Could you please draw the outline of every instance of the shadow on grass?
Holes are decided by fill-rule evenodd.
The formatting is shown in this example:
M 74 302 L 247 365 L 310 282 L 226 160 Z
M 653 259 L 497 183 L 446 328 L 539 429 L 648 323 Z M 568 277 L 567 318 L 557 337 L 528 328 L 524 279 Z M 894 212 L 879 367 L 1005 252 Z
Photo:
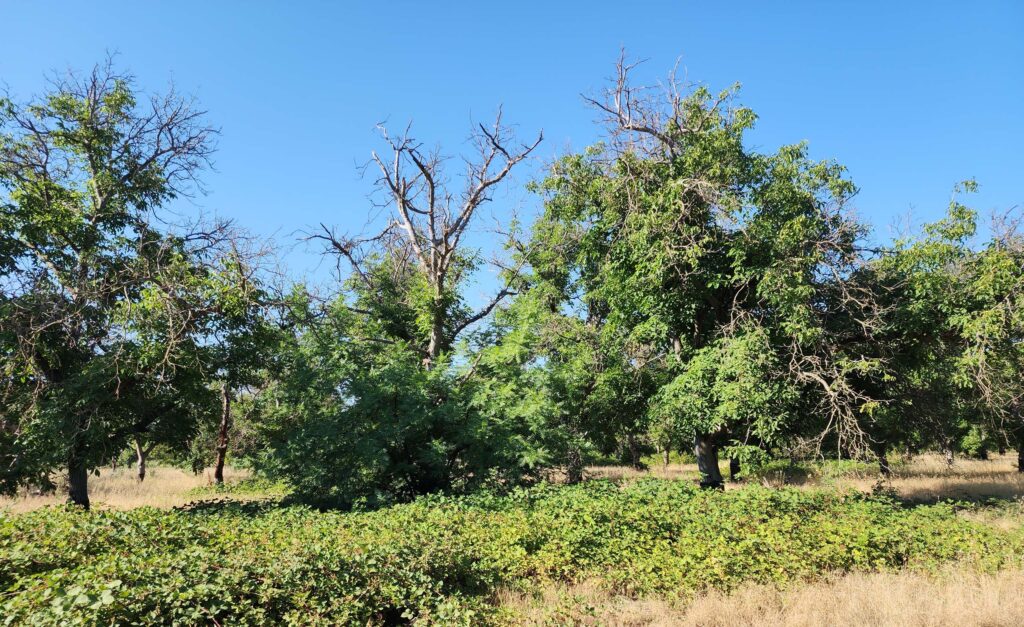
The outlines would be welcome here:
M 227 497 L 218 497 L 195 500 L 173 508 L 172 511 L 193 514 L 228 514 L 254 516 L 263 515 L 272 511 L 303 505 L 303 503 L 289 497 L 276 497 L 245 500 Z

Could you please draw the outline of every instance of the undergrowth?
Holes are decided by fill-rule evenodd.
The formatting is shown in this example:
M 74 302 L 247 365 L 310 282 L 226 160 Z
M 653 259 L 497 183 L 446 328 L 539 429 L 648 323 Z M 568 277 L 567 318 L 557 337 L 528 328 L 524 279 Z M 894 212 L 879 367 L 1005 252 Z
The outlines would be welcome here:
M 1024 528 L 1002 528 L 957 515 L 955 503 L 908 508 L 889 498 L 836 492 L 752 487 L 722 493 L 701 491 L 684 481 L 644 480 L 622 486 L 600 480 L 572 487 L 544 485 L 502 496 L 485 494 L 459 498 L 432 497 L 374 512 L 346 513 L 264 503 L 227 503 L 185 510 L 82 511 L 55 507 L 18 515 L 0 515 L 0 613 L 8 624 L 282 624 L 393 624 L 408 621 L 442 624 L 479 624 L 505 621 L 493 598 L 499 588 L 531 592 L 554 582 L 596 581 L 618 594 L 688 596 L 710 587 L 727 590 L 743 582 L 782 584 L 841 572 L 909 569 L 929 571 L 955 561 L 985 572 L 1021 566 Z

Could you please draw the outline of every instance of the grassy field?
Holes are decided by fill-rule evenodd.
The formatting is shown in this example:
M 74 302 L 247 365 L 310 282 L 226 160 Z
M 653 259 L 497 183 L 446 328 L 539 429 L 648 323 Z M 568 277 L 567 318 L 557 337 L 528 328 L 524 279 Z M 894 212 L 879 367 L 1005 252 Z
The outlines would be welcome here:
M 870 491 L 879 487 L 892 491 L 901 498 L 918 503 L 936 502 L 941 500 L 1017 499 L 1024 497 L 1024 474 L 1016 471 L 1016 453 L 1012 452 L 1003 455 L 993 455 L 988 461 L 958 458 L 950 468 L 938 454 L 926 454 L 915 456 L 909 460 L 895 460 L 892 466 L 892 476 L 880 484 L 877 464 L 849 461 L 838 462 L 830 461 L 795 464 L 778 463 L 742 481 L 726 483 L 726 489 L 737 489 L 753 483 L 771 487 L 828 488 Z M 666 466 L 649 458 L 649 469 L 641 471 L 625 466 L 596 466 L 588 469 L 590 477 L 620 480 L 649 476 L 667 479 L 697 480 L 697 464 L 673 463 Z M 722 463 L 723 476 L 728 476 L 728 464 Z
M 213 486 L 213 477 L 211 469 L 197 475 L 178 468 L 164 466 L 153 466 L 148 469 L 146 479 L 139 482 L 134 468 L 122 467 L 115 470 L 104 468 L 99 470 L 99 475 L 90 477 L 89 485 L 90 499 L 96 508 L 130 509 L 147 506 L 161 508 L 169 508 L 183 505 L 197 499 L 195 492 Z M 62 504 L 66 498 L 61 492 L 60 486 L 55 493 L 46 495 L 33 494 L 26 490 L 15 497 L 0 497 L 0 510 L 13 513 L 31 511 L 41 507 Z M 224 480 L 231 485 L 250 476 L 247 471 L 226 467 Z
M 406 620 L 430 624 L 639 625 L 1020 625 L 1024 618 L 1024 483 L 1009 454 L 986 461 L 960 460 L 950 469 L 935 455 L 897 463 L 890 481 L 881 485 L 871 466 L 849 462 L 773 467 L 719 494 L 695 490 L 696 469 L 688 465 L 653 466 L 647 473 L 616 467 L 590 468 L 591 482 L 577 487 L 544 486 L 507 497 L 437 498 L 370 513 L 321 512 L 280 504 L 281 487 L 247 479 L 245 472 L 232 471 L 227 487 L 210 486 L 208 477 L 157 467 L 141 485 L 129 471 L 104 472 L 92 479 L 95 512 L 85 513 L 50 507 L 59 497 L 24 496 L 0 503 L 0 612 L 16 624 L 107 624 L 124 620 L 217 624 L 339 623 L 389 624 Z
M 811 627 L 826 625 L 862 626 L 957 627 L 965 625 L 1019 626 L 1024 618 L 1024 572 L 1017 570 L 982 573 L 952 569 L 934 574 L 912 572 L 847 574 L 781 588 L 769 585 L 748 585 L 731 592 L 710 591 L 685 602 L 677 602 L 657 597 L 640 599 L 611 595 L 600 586 L 589 584 L 545 588 L 541 593 L 529 596 L 510 593 L 501 595 L 501 602 L 513 610 L 523 624 L 538 625 L 564 624 L 642 626 L 754 627 L 764 625 Z

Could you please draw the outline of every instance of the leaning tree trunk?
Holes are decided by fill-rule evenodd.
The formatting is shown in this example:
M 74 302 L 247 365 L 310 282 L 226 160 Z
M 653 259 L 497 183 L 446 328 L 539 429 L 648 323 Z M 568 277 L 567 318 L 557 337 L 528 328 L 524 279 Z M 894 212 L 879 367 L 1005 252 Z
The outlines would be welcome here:
M 698 432 L 695 437 L 694 451 L 700 475 L 700 484 L 701 488 L 724 489 L 724 482 L 719 468 L 717 448 L 708 435 Z
M 88 493 L 88 470 L 82 446 L 77 441 L 72 445 L 68 463 L 68 503 L 89 509 L 90 505 Z
M 224 469 L 228 444 L 228 433 L 230 428 L 231 416 L 231 394 L 228 386 L 225 382 L 221 392 L 222 402 L 222 415 L 219 430 L 216 452 L 216 459 L 214 475 L 215 483 L 219 484 L 223 484 L 224 480 Z

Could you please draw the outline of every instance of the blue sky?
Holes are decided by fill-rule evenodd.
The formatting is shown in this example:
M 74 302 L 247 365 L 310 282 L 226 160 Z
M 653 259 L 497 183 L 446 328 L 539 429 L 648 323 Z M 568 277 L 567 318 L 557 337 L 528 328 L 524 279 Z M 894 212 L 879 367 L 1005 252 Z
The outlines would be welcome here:
M 551 158 L 600 139 L 600 130 L 579 95 L 600 88 L 622 46 L 633 56 L 647 59 L 640 76 L 653 80 L 662 76 L 679 59 L 689 78 L 719 88 L 742 82 L 741 101 L 761 116 L 750 143 L 764 150 L 807 139 L 813 156 L 844 162 L 861 191 L 855 203 L 859 215 L 876 225 L 879 239 L 890 235 L 889 224 L 911 211 L 919 221 L 941 216 L 955 182 L 974 176 L 982 189 L 970 202 L 983 211 L 1024 204 L 1024 2 L 780 2 L 769 8 L 765 2 L 384 2 L 39 2 L 0 0 L 0 81 L 22 99 L 40 91 L 49 69 L 87 69 L 111 50 L 119 53 L 119 66 L 133 72 L 146 89 L 161 89 L 172 79 L 180 90 L 194 93 L 222 131 L 215 169 L 204 178 L 211 193 L 195 201 L 203 208 L 291 245 L 294 232 L 323 221 L 355 233 L 366 223 L 372 181 L 357 172 L 378 143 L 373 126 L 384 119 L 397 126 L 412 120 L 418 137 L 454 155 L 463 148 L 471 120 L 489 120 L 499 103 L 524 136 L 543 128 L 547 139 L 534 160 L 495 201 L 495 216 L 513 208 L 528 216 L 537 210 L 537 199 L 521 189 Z M 286 255 L 293 274 L 322 274 L 317 255 L 297 249 Z

